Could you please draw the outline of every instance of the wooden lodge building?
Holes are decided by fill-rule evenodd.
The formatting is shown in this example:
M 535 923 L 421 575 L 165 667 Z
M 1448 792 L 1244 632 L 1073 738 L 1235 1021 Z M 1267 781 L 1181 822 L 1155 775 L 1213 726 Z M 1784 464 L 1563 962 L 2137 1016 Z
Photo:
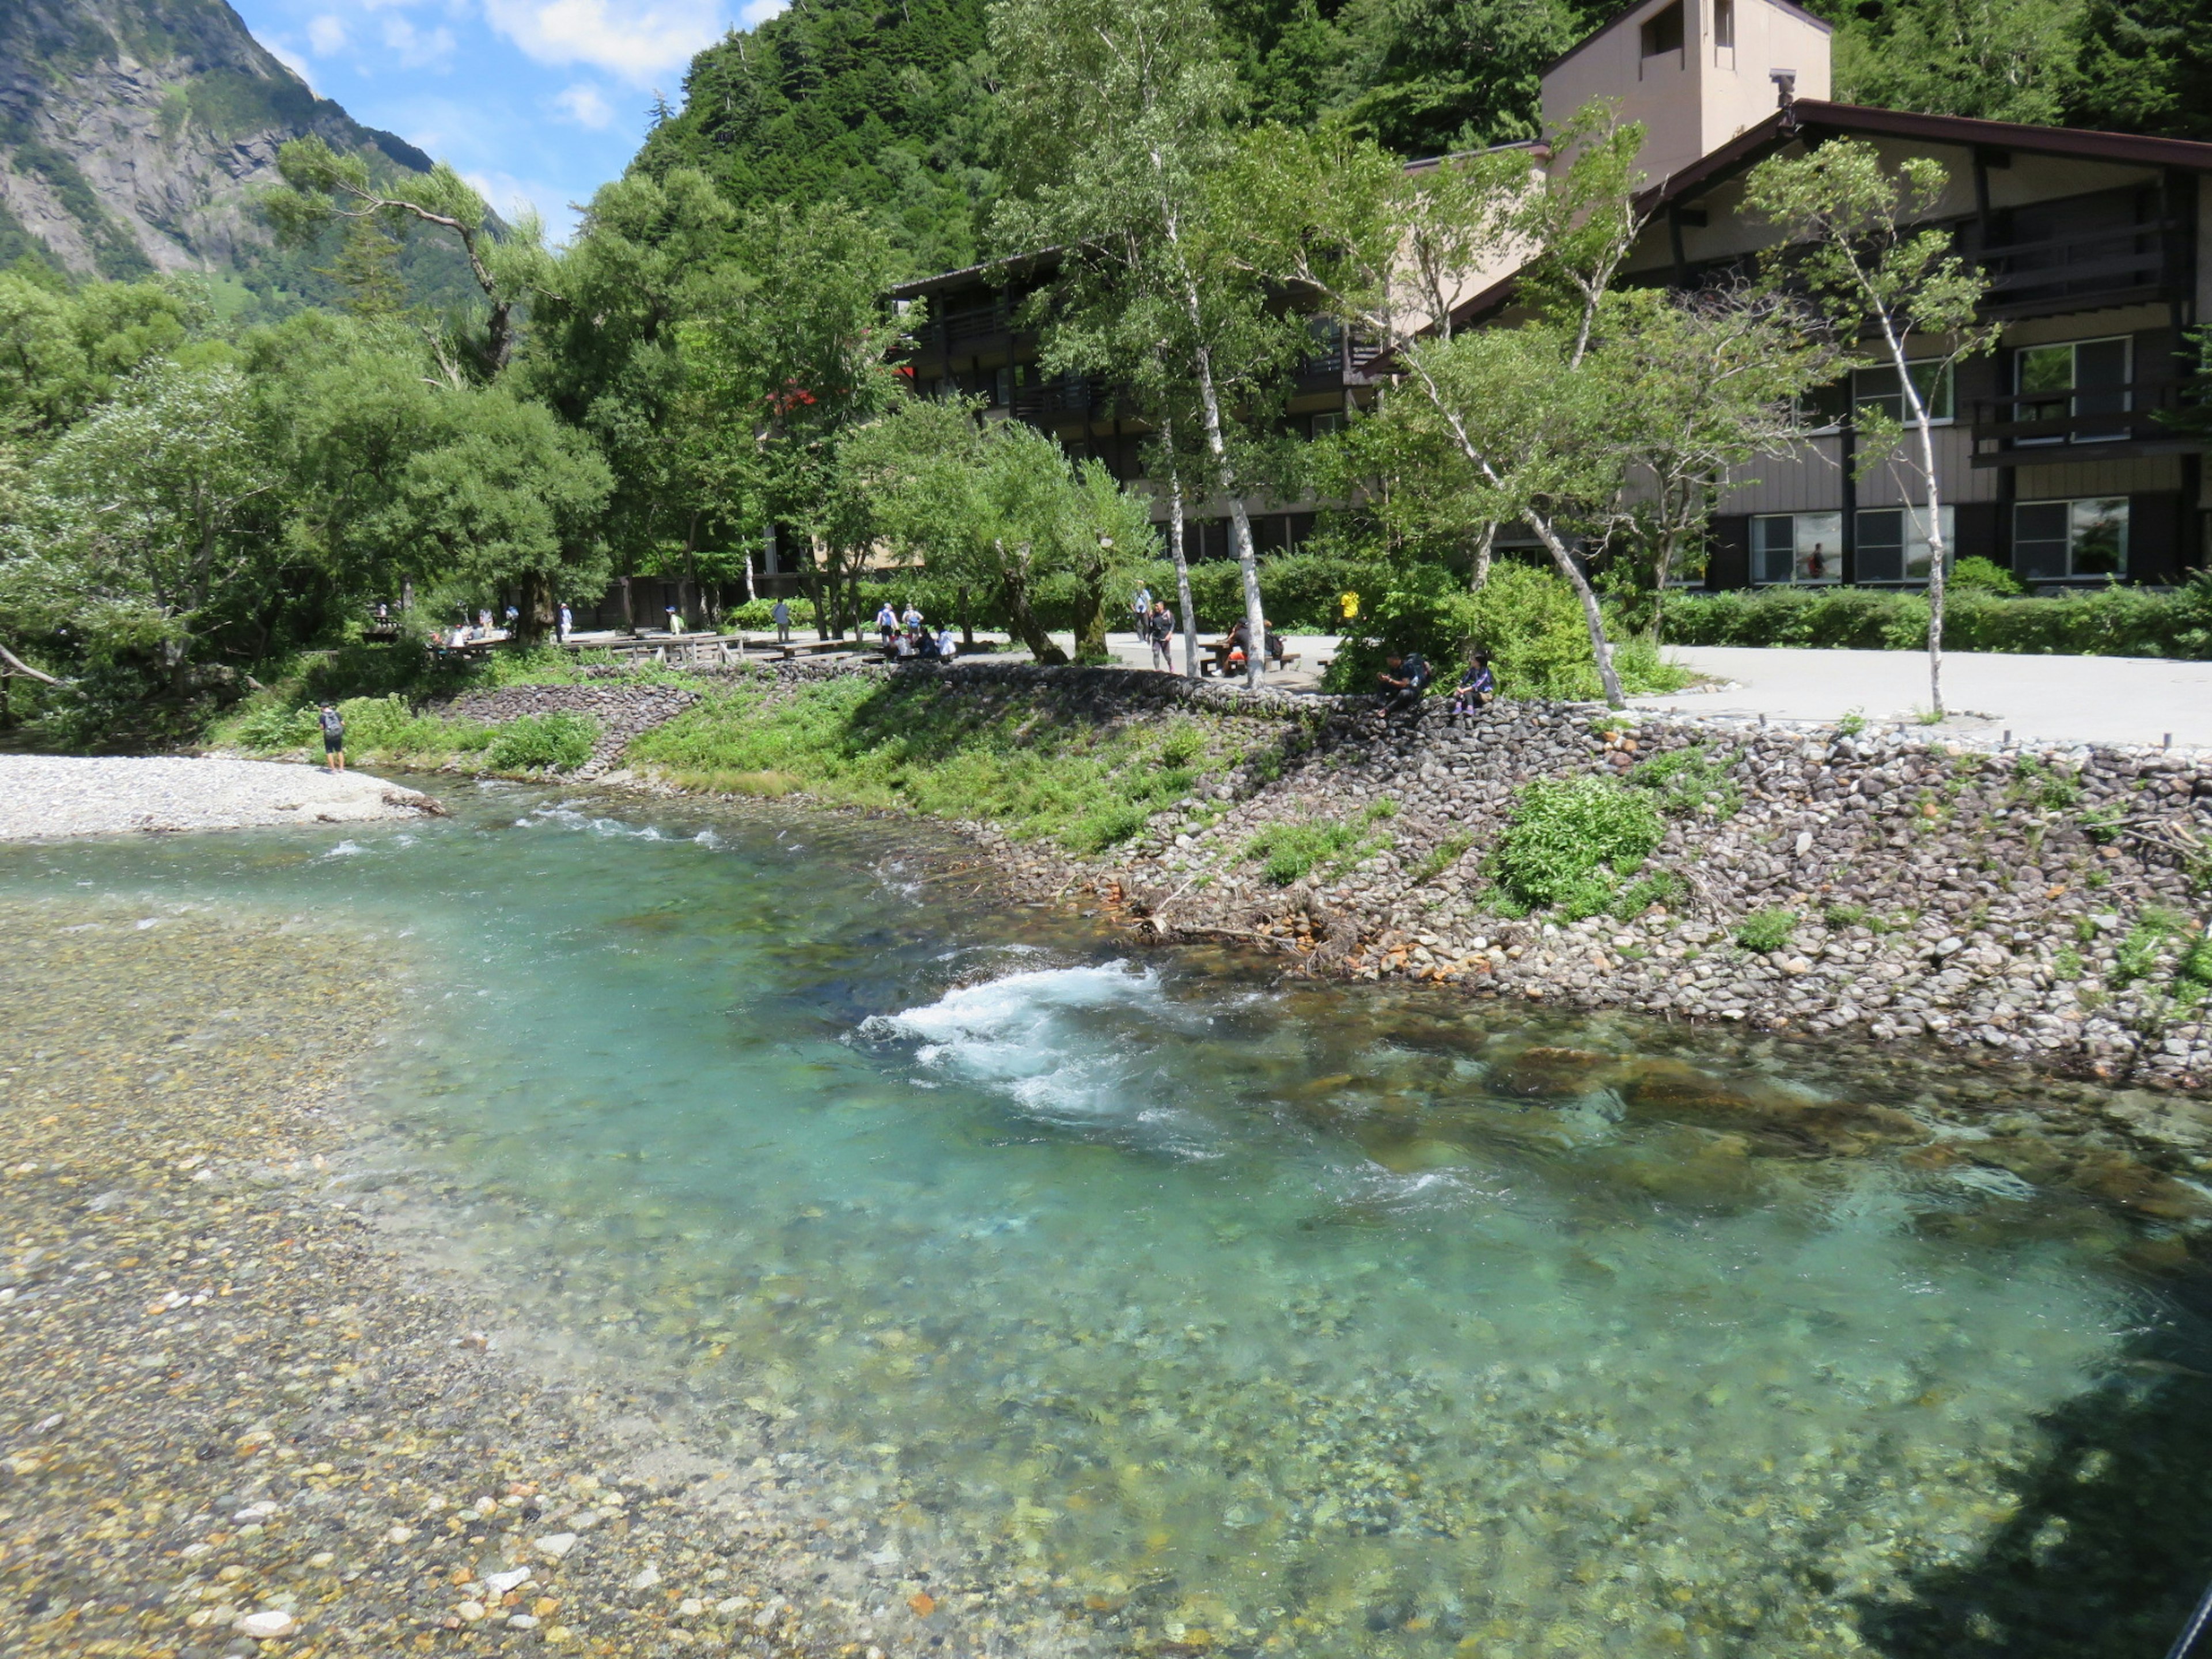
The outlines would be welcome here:
M 1996 351 L 1965 362 L 1937 392 L 1942 508 L 1956 555 L 1989 557 L 2039 589 L 2123 580 L 2162 584 L 2208 559 L 2203 441 L 2163 424 L 2195 362 L 2185 331 L 2212 314 L 2212 264 L 2203 240 L 2212 217 L 2212 144 L 1894 112 L 1831 101 L 1828 25 L 1784 0 L 1644 0 L 1553 64 L 1542 81 L 1547 131 L 1594 97 L 1608 98 L 1646 129 L 1647 225 L 1625 278 L 1687 289 L 1750 267 L 1774 232 L 1741 212 L 1744 174 L 1760 160 L 1844 137 L 1871 142 L 1889 157 L 1933 156 L 1951 179 L 1936 217 L 1989 276 L 1985 318 L 2002 325 Z M 1855 478 L 1853 408 L 1898 404 L 1893 372 L 1867 371 L 1833 399 L 1836 420 L 1784 457 L 1762 459 L 1723 493 L 1704 581 L 1709 586 L 1914 583 L 1925 578 L 1926 537 L 1887 471 Z M 1084 377 L 1040 374 L 1035 339 L 1012 325 L 1022 299 L 1050 275 L 1048 259 L 1030 258 L 947 273 L 903 284 L 894 295 L 930 302 L 911 362 L 917 386 L 982 395 L 994 411 L 1053 431 L 1076 456 L 1102 458 L 1119 478 L 1138 480 L 1142 433 Z M 1319 337 L 1287 406 L 1293 431 L 1318 435 L 1370 393 L 1372 353 Z M 1296 548 L 1311 531 L 1310 505 L 1250 502 L 1262 550 Z M 1487 272 L 1455 313 L 1463 327 L 1512 319 L 1514 275 Z M 1194 555 L 1229 552 L 1224 503 L 1195 506 Z

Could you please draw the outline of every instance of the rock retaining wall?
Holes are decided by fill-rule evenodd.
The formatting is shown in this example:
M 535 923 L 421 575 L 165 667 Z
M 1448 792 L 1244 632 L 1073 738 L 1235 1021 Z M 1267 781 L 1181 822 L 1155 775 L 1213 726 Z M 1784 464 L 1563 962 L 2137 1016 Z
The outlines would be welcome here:
M 434 711 L 441 715 L 497 725 L 527 716 L 564 711 L 586 714 L 597 720 L 601 729 L 591 758 L 575 775 L 582 779 L 599 776 L 610 768 L 633 738 L 679 714 L 700 700 L 698 691 L 674 685 L 626 679 L 595 678 L 595 684 L 511 686 L 495 690 L 463 692 Z

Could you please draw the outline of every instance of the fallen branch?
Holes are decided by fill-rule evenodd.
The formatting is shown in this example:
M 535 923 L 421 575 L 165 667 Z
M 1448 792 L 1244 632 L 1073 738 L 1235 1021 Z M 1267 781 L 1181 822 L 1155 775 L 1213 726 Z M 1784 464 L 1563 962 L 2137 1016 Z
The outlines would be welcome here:
M 20 675 L 51 686 L 61 686 L 64 682 L 25 664 L 5 647 L 0 646 L 0 670 L 9 675 Z

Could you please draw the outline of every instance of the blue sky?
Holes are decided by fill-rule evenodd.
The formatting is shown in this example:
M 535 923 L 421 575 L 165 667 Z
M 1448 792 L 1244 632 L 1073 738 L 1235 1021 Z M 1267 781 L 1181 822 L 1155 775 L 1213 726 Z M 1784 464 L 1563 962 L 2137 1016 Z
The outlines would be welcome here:
M 655 91 L 680 104 L 682 78 L 691 56 L 732 27 L 750 27 L 782 9 L 783 0 L 231 0 L 258 40 L 363 124 L 392 131 L 455 167 L 504 215 L 526 204 L 538 209 L 555 240 L 569 233 L 576 204 L 623 170 L 643 139 Z

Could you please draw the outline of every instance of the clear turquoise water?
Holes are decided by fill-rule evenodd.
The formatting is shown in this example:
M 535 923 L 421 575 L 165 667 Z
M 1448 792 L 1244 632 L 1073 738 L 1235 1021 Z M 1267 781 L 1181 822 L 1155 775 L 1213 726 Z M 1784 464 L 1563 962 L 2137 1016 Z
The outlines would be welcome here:
M 986 907 L 951 855 L 882 825 L 574 803 L 513 787 L 458 798 L 453 821 L 7 850 L 0 891 L 120 892 L 366 925 L 424 964 L 372 1094 L 426 1168 L 459 1188 L 453 1226 L 533 1325 L 647 1377 L 837 1524 L 844 1551 L 887 1575 L 931 1568 L 1046 1595 L 1122 1642 L 1334 1656 L 1858 1652 L 1863 1612 L 1980 1550 L 2014 1517 L 2021 1484 L 2051 1449 L 2042 1419 L 2098 1389 L 2141 1330 L 2177 1316 L 2113 1264 L 2127 1229 L 2085 1206 L 1968 1166 L 1924 1167 L 1895 1133 L 1826 1137 L 1849 1157 L 1760 1127 L 1778 1113 L 1829 1125 L 1895 1088 L 1876 1071 L 1679 1037 L 1656 1073 L 1636 1066 L 1657 1035 L 1606 1023 L 1534 1028 L 1449 999 L 1282 986 L 1235 963 L 1123 954 L 1073 921 Z M 1712 1080 L 1719 1106 L 1638 1109 L 1636 1076 Z

